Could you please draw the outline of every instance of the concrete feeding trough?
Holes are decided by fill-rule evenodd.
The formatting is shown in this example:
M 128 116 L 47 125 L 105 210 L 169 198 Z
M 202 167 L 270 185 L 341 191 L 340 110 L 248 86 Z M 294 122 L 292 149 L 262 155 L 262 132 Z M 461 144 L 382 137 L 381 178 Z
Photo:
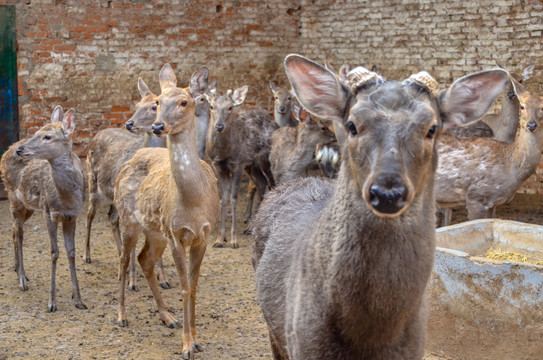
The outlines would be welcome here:
M 437 229 L 437 247 L 433 275 L 428 289 L 430 313 L 428 327 L 427 352 L 452 359 L 543 359 L 543 266 L 526 263 L 488 259 L 485 255 L 489 249 L 499 248 L 543 262 L 543 226 L 495 219 L 483 219 Z

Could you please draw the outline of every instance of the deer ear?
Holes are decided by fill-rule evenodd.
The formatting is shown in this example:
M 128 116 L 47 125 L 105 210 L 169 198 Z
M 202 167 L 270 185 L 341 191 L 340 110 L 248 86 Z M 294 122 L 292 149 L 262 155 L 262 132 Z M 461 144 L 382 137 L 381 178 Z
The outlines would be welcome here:
M 164 65 L 159 74 L 159 80 L 161 91 L 165 91 L 163 90 L 170 87 L 176 87 L 177 83 L 177 79 L 175 74 L 170 64 L 168 63 Z
M 349 63 L 344 63 L 340 68 L 339 73 L 339 77 L 341 81 L 345 83 L 347 80 L 347 74 L 351 71 L 351 67 Z
M 206 67 L 202 67 L 195 72 L 192 76 L 190 81 L 189 90 L 193 98 L 204 94 L 208 86 L 208 80 L 209 72 Z
M 144 81 L 140 76 L 138 79 L 138 89 L 142 98 L 150 94 L 152 93 Z
M 285 62 L 285 68 L 287 76 L 291 83 L 297 98 L 301 105 L 311 113 L 320 118 L 332 120 L 339 124 L 343 124 L 343 116 L 350 92 L 346 87 L 341 84 L 335 74 L 318 64 L 298 55 L 291 54 L 286 57 Z
M 75 129 L 75 110 L 71 107 L 65 114 L 62 120 L 63 128 L 65 134 L 68 135 L 72 134 Z
M 494 69 L 465 76 L 456 81 L 445 91 L 439 95 L 437 99 L 444 128 L 466 125 L 477 120 L 485 114 L 498 96 L 505 88 L 510 80 L 510 76 L 508 72 L 502 69 Z
M 275 94 L 276 90 L 276 86 L 273 81 L 270 80 L 269 83 L 270 88 L 273 94 Z
M 59 105 L 57 105 L 53 111 L 52 115 L 51 116 L 51 121 L 52 123 L 57 122 L 61 122 L 63 119 L 64 113 L 63 108 Z
M 232 101 L 233 99 L 234 103 L 233 105 L 236 106 L 241 104 L 245 101 L 248 90 L 248 86 L 246 85 L 235 90 L 232 96 Z
M 511 80 L 513 87 L 515 93 L 518 99 L 520 99 L 522 94 L 526 92 L 526 90 L 522 84 L 518 81 L 512 78 Z

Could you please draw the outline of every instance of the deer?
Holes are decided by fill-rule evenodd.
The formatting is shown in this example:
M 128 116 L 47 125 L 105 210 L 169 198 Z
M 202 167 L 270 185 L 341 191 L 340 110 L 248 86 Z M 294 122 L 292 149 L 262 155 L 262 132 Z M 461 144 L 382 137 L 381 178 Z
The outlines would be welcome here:
M 440 208 L 448 208 L 456 206 L 466 206 L 469 220 L 491 217 L 495 207 L 504 203 L 511 199 L 524 181 L 535 172 L 538 165 L 543 143 L 543 130 L 541 124 L 543 117 L 543 97 L 530 94 L 521 83 L 511 78 L 516 97 L 519 101 L 520 113 L 520 127 L 518 135 L 513 143 L 501 142 L 491 138 L 465 139 L 446 137 L 439 147 L 441 159 L 435 178 L 436 199 Z M 444 219 L 444 225 L 449 225 L 450 217 Z
M 43 212 L 48 232 L 51 248 L 51 263 L 52 267 L 48 306 L 48 313 L 57 311 L 56 288 L 56 268 L 59 255 L 57 240 L 58 222 L 62 223 L 62 229 L 71 278 L 73 303 L 77 309 L 87 309 L 81 298 L 75 263 L 75 240 L 76 220 L 85 199 L 86 191 L 86 174 L 78 157 L 72 151 L 72 135 L 75 129 L 75 109 L 69 109 L 65 114 L 61 106 L 57 106 L 52 113 L 50 122 L 37 131 L 30 139 L 23 139 L 10 146 L 1 159 L 0 168 L 8 196 L 13 223 L 12 228 L 15 257 L 15 268 L 18 278 L 18 288 L 23 291 L 28 291 L 28 279 L 24 270 L 23 257 L 24 224 L 36 210 Z
M 335 143 L 335 134 L 319 121 L 314 119 L 304 110 L 295 103 L 293 109 L 294 118 L 300 123 L 295 127 L 281 127 L 272 133 L 271 142 L 270 159 L 272 175 L 276 184 L 287 181 L 306 175 L 311 174 L 312 166 L 317 164 L 315 157 L 317 145 L 320 151 L 319 156 L 321 163 L 329 158 L 333 158 L 334 154 L 329 154 L 330 150 L 334 151 L 330 145 Z M 336 153 L 336 162 L 338 158 L 338 154 Z
M 269 82 L 269 86 L 271 90 L 274 97 L 274 119 L 277 125 L 280 127 L 290 126 L 293 127 L 297 126 L 297 122 L 293 119 L 291 113 L 292 113 L 293 97 L 292 93 L 288 90 L 277 86 L 274 82 L 270 80 Z
M 195 109 L 197 98 L 203 94 L 208 84 L 208 69 L 204 66 L 194 73 L 187 88 L 176 87 L 177 79 L 170 64 L 165 64 L 158 75 L 162 94 L 158 97 L 157 117 L 153 125 L 153 134 L 167 137 L 168 148 L 145 148 L 138 150 L 134 156 L 122 166 L 115 183 L 114 203 L 118 211 L 122 245 L 119 268 L 119 301 L 118 324 L 123 327 L 128 325 L 125 306 L 125 287 L 126 273 L 131 253 L 141 232 L 145 235 L 145 243 L 138 256 L 138 260 L 158 307 L 161 322 L 172 328 L 181 325 L 167 310 L 159 290 L 153 271 L 156 262 L 162 255 L 168 244 L 179 276 L 184 311 L 183 326 L 183 355 L 185 359 L 192 359 L 195 353 L 203 350 L 197 338 L 195 320 L 196 295 L 200 268 L 205 252 L 208 237 L 218 221 L 220 207 L 217 180 L 210 166 L 199 158 L 195 137 Z M 186 262 L 186 247 L 189 255 L 188 268 Z
M 136 104 L 136 110 L 130 119 L 125 124 L 126 129 L 116 128 L 109 128 L 99 131 L 93 138 L 89 144 L 87 152 L 87 163 L 89 171 L 88 185 L 89 191 L 89 202 L 86 225 L 85 258 L 85 263 L 91 263 L 90 242 L 92 223 L 100 202 L 104 202 L 110 206 L 108 216 L 119 254 L 121 250 L 121 243 L 118 214 L 114 204 L 114 187 L 116 178 L 122 166 L 142 147 L 166 147 L 165 139 L 150 134 L 152 125 L 156 118 L 156 101 L 157 97 L 149 88 L 140 76 L 137 85 L 142 99 Z M 136 276 L 135 248 L 132 257 L 128 287 L 133 291 L 138 291 Z M 161 288 L 168 289 L 172 287 L 167 280 L 163 266 L 161 258 L 156 265 Z
M 348 73 L 348 85 L 341 83 L 333 72 L 300 55 L 290 54 L 284 61 L 286 73 L 301 105 L 314 116 L 333 120 L 337 126 L 344 126 L 348 136 L 342 148 L 341 163 L 337 180 L 308 177 L 280 185 L 266 194 L 253 220 L 254 243 L 252 256 L 258 301 L 267 325 L 274 359 L 421 359 L 424 351 L 426 321 L 425 292 L 432 269 L 435 246 L 435 202 L 433 180 L 438 158 L 437 146 L 442 129 L 471 122 L 481 117 L 506 85 L 509 73 L 500 68 L 464 76 L 442 92 L 436 92 L 437 82 L 425 71 L 401 81 L 390 81 L 362 67 L 356 67 Z
M 277 129 L 277 125 L 271 117 L 265 110 L 257 108 L 241 109 L 240 105 L 244 102 L 248 91 L 247 85 L 229 91 L 222 95 L 212 89 L 206 92 L 206 96 L 210 104 L 210 125 L 208 129 L 206 143 L 206 154 L 209 158 L 213 169 L 218 179 L 219 184 L 221 211 L 218 236 L 212 247 L 218 248 L 223 247 L 226 242 L 225 225 L 227 205 L 229 195 L 232 214 L 231 239 L 231 248 L 238 248 L 237 225 L 237 199 L 241 177 L 244 171 L 248 174 L 251 180 L 255 184 L 258 198 L 262 197 L 268 186 L 274 187 L 273 177 L 271 173 L 269 161 L 270 139 L 273 132 Z
M 519 101 L 515 93 L 512 81 L 503 93 L 501 99 L 501 108 L 499 114 L 487 114 L 479 121 L 469 126 L 449 129 L 449 134 L 459 138 L 490 137 L 502 142 L 510 143 L 514 142 L 519 124 Z M 522 83 L 530 78 L 533 74 L 535 67 L 533 64 L 523 69 L 522 75 L 510 74 L 517 82 Z

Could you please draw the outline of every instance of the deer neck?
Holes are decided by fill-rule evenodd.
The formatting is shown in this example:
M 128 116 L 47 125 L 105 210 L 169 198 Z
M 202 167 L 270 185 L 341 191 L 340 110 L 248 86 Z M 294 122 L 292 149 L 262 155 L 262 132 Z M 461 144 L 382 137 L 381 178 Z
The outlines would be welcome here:
M 232 123 L 219 133 L 213 127 L 209 127 L 208 130 L 206 142 L 206 146 L 208 147 L 208 151 L 212 159 L 222 160 L 230 157 L 232 146 L 231 135 L 232 127 Z
M 169 150 L 170 162 L 170 166 L 173 177 L 179 191 L 182 195 L 183 201 L 187 201 L 193 204 L 197 204 L 203 190 L 202 185 L 206 183 L 206 179 L 197 150 L 194 130 L 194 126 L 175 134 L 168 135 L 168 141 L 167 145 Z
M 512 145 L 511 163 L 513 164 L 513 172 L 518 178 L 523 180 L 531 175 L 538 165 L 543 143 L 543 129 L 537 129 L 536 132 L 532 132 L 522 127 L 516 140 Z
M 166 148 L 167 146 L 167 139 L 164 137 L 159 137 L 152 134 L 148 132 L 144 133 L 144 142 L 143 147 L 161 147 Z
M 489 124 L 494 134 L 494 136 L 497 140 L 511 143 L 515 140 L 515 136 L 518 127 L 520 106 L 519 102 L 516 96 L 512 99 L 508 98 L 508 93 L 514 89 L 507 89 L 502 96 L 502 102 L 501 109 L 496 122 Z
M 65 206 L 64 212 L 73 209 L 77 211 L 71 216 L 75 216 L 81 207 L 84 200 L 84 182 L 83 173 L 81 167 L 74 164 L 75 161 L 70 151 L 61 156 L 49 161 L 50 166 L 51 166 L 53 182 L 60 199 Z

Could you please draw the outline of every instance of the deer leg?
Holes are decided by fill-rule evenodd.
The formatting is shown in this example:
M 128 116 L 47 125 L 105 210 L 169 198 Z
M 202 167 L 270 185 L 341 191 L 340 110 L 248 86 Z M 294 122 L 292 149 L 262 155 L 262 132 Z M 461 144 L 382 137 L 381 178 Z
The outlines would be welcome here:
M 87 309 L 86 305 L 82 302 L 77 278 L 75 260 L 75 239 L 76 221 L 75 217 L 67 221 L 63 221 L 63 226 L 64 244 L 66 249 L 67 255 L 69 262 L 69 267 L 71 279 L 72 289 L 72 296 L 74 303 L 75 307 L 79 309 Z
M 450 208 L 441 208 L 442 216 L 442 226 L 449 226 L 451 222 L 452 214 L 452 209 Z
M 135 248 L 137 240 L 137 234 L 133 228 L 129 230 L 124 230 L 121 234 L 122 243 L 121 254 L 119 258 L 119 281 L 120 285 L 119 292 L 119 301 L 118 320 L 118 324 L 123 327 L 129 325 L 126 318 L 125 301 L 125 290 L 126 276 L 128 267 L 130 260 L 130 255 Z
M 230 191 L 230 185 L 231 183 L 229 174 L 221 170 L 216 171 L 219 184 L 220 197 L 220 212 L 218 237 L 213 245 L 214 248 L 222 247 L 226 241 L 225 231 L 226 207 Z
M 90 197 L 89 204 L 86 221 L 86 229 L 85 252 L 85 263 L 91 263 L 90 246 L 90 239 L 92 223 L 95 216 L 98 203 L 98 199 L 92 195 Z
M 13 211 L 12 214 L 13 218 L 12 231 L 14 251 L 15 261 L 15 270 L 18 276 L 19 288 L 20 290 L 25 291 L 29 289 L 27 284 L 28 280 L 25 273 L 23 261 L 23 250 L 24 228 L 23 230 L 25 219 L 25 211 L 24 209 L 20 211 Z
M 167 280 L 164 269 L 162 257 L 157 261 L 157 278 L 159 282 L 160 287 L 164 289 L 171 289 L 172 287 Z
M 51 261 L 52 265 L 51 280 L 50 290 L 49 295 L 48 312 L 54 312 L 57 310 L 56 297 L 56 267 L 59 254 L 57 239 L 57 232 L 58 222 L 52 219 L 50 214 L 47 210 L 44 215 L 46 221 L 51 247 Z
M 138 260 L 157 304 L 160 318 L 163 323 L 170 328 L 179 327 L 180 323 L 167 310 L 162 297 L 160 293 L 157 279 L 154 275 L 154 270 L 156 262 L 160 259 L 168 242 L 163 238 L 159 236 L 155 236 L 149 232 L 145 231 L 145 244 L 138 256 Z
M 256 191 L 256 187 L 252 181 L 250 181 L 248 185 L 248 196 L 247 205 L 245 213 L 245 218 L 244 223 L 248 223 L 252 215 L 252 213 L 253 203 Z
M 232 248 L 238 248 L 239 246 L 237 238 L 237 200 L 240 184 L 243 169 L 240 168 L 235 171 L 233 175 L 232 181 L 231 200 L 230 198 L 231 205 L 232 219 L 231 234 Z
M 195 320 L 196 316 L 195 310 L 197 289 L 201 265 L 206 249 L 206 242 L 207 235 L 204 236 L 206 237 L 195 240 L 198 241 L 191 246 L 189 254 L 189 301 L 184 308 L 185 319 L 188 316 L 190 328 L 190 334 L 192 337 L 193 343 L 192 348 L 198 351 L 203 351 L 203 347 L 198 343 Z M 188 307 L 188 315 L 186 310 Z M 185 345 L 185 340 L 183 342 Z

